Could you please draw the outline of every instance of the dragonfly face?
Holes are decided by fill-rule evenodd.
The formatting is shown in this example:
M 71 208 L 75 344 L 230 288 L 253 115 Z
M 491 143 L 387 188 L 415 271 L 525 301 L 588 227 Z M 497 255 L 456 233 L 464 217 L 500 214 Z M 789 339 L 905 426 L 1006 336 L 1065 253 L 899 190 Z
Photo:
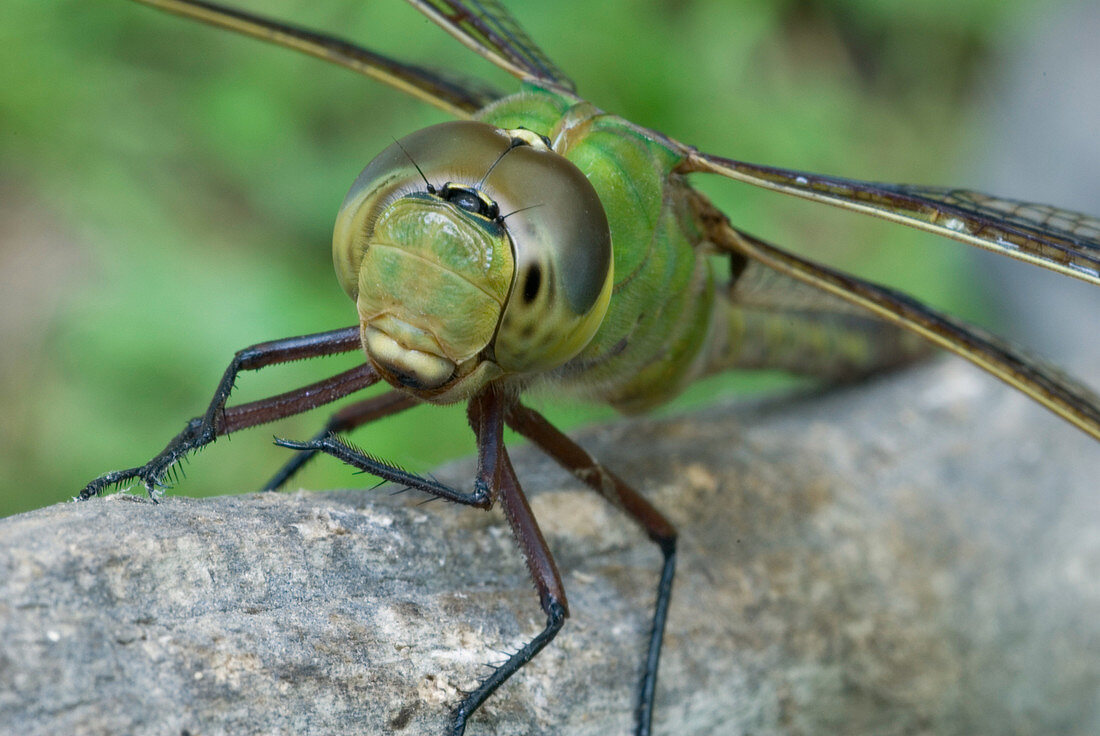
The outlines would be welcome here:
M 605 314 L 611 293 L 612 267 L 609 227 L 601 202 L 583 174 L 539 137 L 525 130 L 504 130 L 481 123 L 463 121 L 440 124 L 411 134 L 386 149 L 365 168 L 351 188 L 340 211 L 334 231 L 333 258 L 339 282 L 357 304 L 363 349 L 385 380 L 425 399 L 441 403 L 466 399 L 500 376 L 553 368 L 577 354 L 590 340 Z

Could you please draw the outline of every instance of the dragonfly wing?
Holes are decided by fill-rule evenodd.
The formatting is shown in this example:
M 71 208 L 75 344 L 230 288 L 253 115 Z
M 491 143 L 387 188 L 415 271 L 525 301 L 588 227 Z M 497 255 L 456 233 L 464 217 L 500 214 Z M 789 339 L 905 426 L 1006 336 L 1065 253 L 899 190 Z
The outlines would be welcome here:
M 575 85 L 546 55 L 526 33 L 516 19 L 496 0 L 409 0 L 410 3 L 462 43 L 492 63 L 518 78 L 533 78 L 571 91 L 575 91 Z
M 380 81 L 394 88 L 423 100 L 457 117 L 467 117 L 501 96 L 483 84 L 458 80 L 440 72 L 405 63 L 341 39 L 229 7 L 198 0 L 134 0 L 141 3 L 184 17 L 308 54 Z
M 775 311 L 807 311 L 855 314 L 863 316 L 868 315 L 864 308 L 807 283 L 793 279 L 757 261 L 748 260 L 744 267 L 740 269 L 732 286 L 732 295 L 735 302 L 740 306 L 755 307 Z
M 796 256 L 733 227 L 724 216 L 712 208 L 703 218 L 709 240 L 719 247 L 768 267 L 854 304 L 860 305 L 887 321 L 914 331 L 939 346 L 958 354 L 1026 394 L 1096 438 L 1100 439 L 1100 396 L 1056 367 L 981 329 L 936 311 L 903 294 Z
M 684 147 L 686 158 L 680 169 L 686 172 L 709 172 L 762 187 L 872 215 L 938 234 L 1100 285 L 1100 219 L 1049 206 L 996 197 L 967 190 L 866 182 L 756 165 L 706 154 Z

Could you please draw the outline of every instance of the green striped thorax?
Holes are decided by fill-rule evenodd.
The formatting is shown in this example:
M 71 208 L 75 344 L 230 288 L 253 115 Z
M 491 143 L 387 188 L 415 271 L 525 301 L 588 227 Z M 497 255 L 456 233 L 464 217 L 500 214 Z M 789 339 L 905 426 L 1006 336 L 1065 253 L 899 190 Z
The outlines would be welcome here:
M 548 370 L 574 357 L 592 338 L 606 313 L 614 277 L 608 220 L 595 190 L 578 168 L 551 149 L 547 140 L 525 129 L 504 130 L 481 122 L 459 121 L 430 126 L 392 144 L 367 165 L 350 189 L 337 218 L 333 243 L 334 266 L 343 289 L 356 301 L 363 347 L 370 361 L 388 382 L 438 404 L 468 398 L 498 377 Z

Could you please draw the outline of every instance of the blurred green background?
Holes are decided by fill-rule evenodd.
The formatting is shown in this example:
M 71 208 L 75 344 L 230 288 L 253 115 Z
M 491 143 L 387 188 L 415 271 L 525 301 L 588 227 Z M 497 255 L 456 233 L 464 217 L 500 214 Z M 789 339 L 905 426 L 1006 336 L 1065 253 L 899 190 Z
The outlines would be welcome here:
M 445 118 L 432 109 L 340 68 L 124 2 L 75 0 L 6 0 L 0 17 L 0 515 L 70 499 L 92 476 L 144 462 L 205 405 L 232 352 L 253 342 L 350 325 L 356 313 L 332 277 L 329 240 L 335 211 L 361 167 L 394 138 Z M 988 187 L 966 166 L 991 120 L 981 114 L 982 93 L 1003 58 L 1055 4 L 1021 0 L 926 0 L 920 3 L 871 0 L 613 1 L 560 0 L 551 4 L 512 3 L 522 23 L 596 105 L 715 153 L 765 163 L 869 179 Z M 985 319 L 964 249 L 880 223 L 716 179 L 697 182 L 738 223 L 759 235 L 895 285 L 958 313 Z M 506 91 L 516 86 L 401 2 L 269 0 L 245 7 L 330 31 L 407 60 L 490 80 Z M 200 495 L 257 489 L 286 457 L 270 436 L 307 437 L 323 422 L 324 410 L 220 441 L 189 464 L 178 493 Z M 356 442 L 414 471 L 474 449 L 460 409 L 420 408 L 355 435 Z M 238 399 L 247 400 L 305 383 L 350 366 L 354 358 L 317 361 L 241 376 Z M 294 487 L 320 488 L 365 483 L 332 461 L 323 460 L 295 479 Z M 543 406 L 566 426 L 612 415 L 607 411 Z M 719 384 L 709 383 L 691 392 L 686 404 L 712 401 Z

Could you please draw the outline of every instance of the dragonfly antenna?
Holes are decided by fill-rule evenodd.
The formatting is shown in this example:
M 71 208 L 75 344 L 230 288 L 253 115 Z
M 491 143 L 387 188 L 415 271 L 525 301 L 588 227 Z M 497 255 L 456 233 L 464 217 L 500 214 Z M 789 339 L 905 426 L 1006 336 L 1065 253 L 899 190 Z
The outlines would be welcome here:
M 525 145 L 523 141 L 513 138 L 509 147 L 502 152 L 488 169 L 476 186 L 476 189 L 480 190 L 489 176 L 495 168 L 508 153 L 515 148 L 521 145 Z
M 541 203 L 519 208 L 497 218 L 499 222 L 503 222 L 506 218 L 518 213 L 528 210 L 543 206 L 544 203 Z
M 429 194 L 435 194 L 437 190 L 429 181 L 420 167 L 398 139 L 394 138 L 394 143 L 399 147 L 409 160 L 417 171 L 425 183 Z

